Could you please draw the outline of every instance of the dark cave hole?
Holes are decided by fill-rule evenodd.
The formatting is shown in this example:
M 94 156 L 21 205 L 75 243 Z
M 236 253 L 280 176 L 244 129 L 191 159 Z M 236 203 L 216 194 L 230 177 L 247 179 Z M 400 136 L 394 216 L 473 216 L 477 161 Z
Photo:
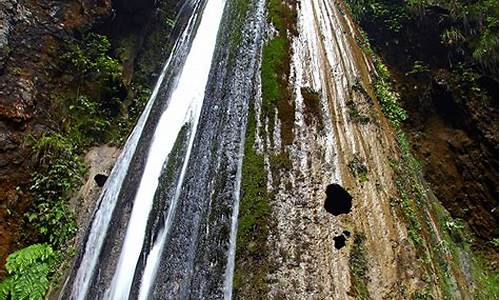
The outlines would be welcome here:
M 352 205 L 352 197 L 343 187 L 338 184 L 331 184 L 327 186 L 326 193 L 327 197 L 324 204 L 325 210 L 335 216 L 342 214 L 347 214 L 351 211 Z
M 347 238 L 350 237 L 350 232 L 346 230 L 344 230 L 343 233 Z
M 340 249 L 344 247 L 346 243 L 346 239 L 343 234 L 338 236 L 334 237 L 334 246 L 336 249 Z
M 108 176 L 102 174 L 99 174 L 95 175 L 94 179 L 97 184 L 99 187 L 103 187 L 105 183 L 108 178 Z

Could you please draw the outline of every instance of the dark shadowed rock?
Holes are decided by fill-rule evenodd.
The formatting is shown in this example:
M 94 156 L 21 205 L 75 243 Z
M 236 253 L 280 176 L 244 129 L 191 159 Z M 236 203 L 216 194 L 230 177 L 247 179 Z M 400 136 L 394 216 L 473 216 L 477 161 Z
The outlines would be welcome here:
M 335 216 L 342 214 L 347 214 L 351 211 L 352 203 L 352 197 L 343 187 L 338 184 L 332 184 L 327 187 L 326 191 L 327 197 L 324 204 L 324 209 Z

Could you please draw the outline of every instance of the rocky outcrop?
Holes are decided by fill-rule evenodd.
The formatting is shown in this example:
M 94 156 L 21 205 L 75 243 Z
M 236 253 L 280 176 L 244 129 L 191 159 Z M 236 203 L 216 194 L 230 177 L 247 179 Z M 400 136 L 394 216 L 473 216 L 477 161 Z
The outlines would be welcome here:
M 73 30 L 93 24 L 97 20 L 107 16 L 111 8 L 111 1 L 107 0 L 73 1 L 69 2 L 1 0 L 0 5 L 0 179 L 2 183 L 0 187 L 0 220 L 0 261 L 3 261 L 8 253 L 13 250 L 13 243 L 19 236 L 18 228 L 23 214 L 30 202 L 28 193 L 21 193 L 19 187 L 25 187 L 30 178 L 33 162 L 30 156 L 30 149 L 26 145 L 26 137 L 31 134 L 36 134 L 45 131 L 44 118 L 50 108 L 47 102 L 48 92 L 54 88 L 53 83 L 46 75 L 49 68 L 57 64 L 60 54 L 61 46 L 66 38 L 71 38 Z
M 442 42 L 441 34 L 443 30 L 442 18 L 446 19 L 446 11 L 437 7 L 428 7 L 421 16 L 414 16 L 401 23 L 402 29 L 398 31 L 388 30 L 379 20 L 368 17 L 361 23 L 372 44 L 382 56 L 393 74 L 405 108 L 410 113 L 404 129 L 408 132 L 415 152 L 422 163 L 425 177 L 429 182 L 437 196 L 454 217 L 464 219 L 480 242 L 476 245 L 485 249 L 492 245 L 488 242 L 498 237 L 498 71 L 485 69 L 468 58 L 467 53 L 456 54 L 452 47 Z
M 24 232 L 22 238 L 19 233 L 24 213 L 30 206 L 29 184 L 32 172 L 36 166 L 29 144 L 31 136 L 38 137 L 52 127 L 55 108 L 51 97 L 59 91 L 77 90 L 71 84 L 71 75 L 60 71 L 66 68 L 63 61 L 68 41 L 79 41 L 83 33 L 91 31 L 106 34 L 112 42 L 115 52 L 118 47 L 127 50 L 128 56 L 121 57 L 124 67 L 125 87 L 119 87 L 128 98 L 135 98 L 138 86 L 146 91 L 168 53 L 169 44 L 167 43 L 171 29 L 161 18 L 174 16 L 184 1 L 123 1 L 101 0 L 41 1 L 0 0 L 0 183 L 0 262 L 2 266 L 7 254 L 18 248 L 13 243 L 25 244 L 32 240 L 31 234 Z M 140 74 L 136 76 L 133 65 L 147 61 L 147 66 L 139 66 Z M 163 49 L 152 54 L 140 48 L 144 45 L 152 49 Z M 136 77 L 140 77 L 135 88 L 130 83 Z M 163 36 L 151 38 L 155 32 L 160 32 Z M 127 38 L 133 42 L 126 44 L 122 42 Z M 62 120 L 66 116 L 57 116 Z M 137 118 L 137 113 L 130 117 Z M 159 48 L 153 45 L 159 43 Z
M 262 168 L 268 185 L 253 181 L 256 177 L 243 173 L 242 193 L 239 234 L 244 234 L 238 247 L 235 283 L 236 299 L 469 299 L 481 292 L 481 284 L 474 276 L 474 262 L 460 227 L 448 214 L 422 177 L 418 164 L 413 158 L 399 119 L 395 119 L 398 97 L 389 84 L 388 72 L 374 52 L 365 44 L 343 1 L 302 0 L 297 2 L 296 36 L 291 29 L 287 36 L 291 43 L 289 73 L 274 71 L 274 77 L 286 76 L 290 97 L 282 97 L 277 101 L 287 101 L 293 109 L 290 113 L 293 122 L 284 123 L 279 112 L 284 106 L 271 106 L 268 95 L 270 77 L 266 73 L 277 60 L 276 49 L 269 50 L 276 41 L 272 33 L 263 50 L 262 84 L 257 80 L 255 104 L 249 115 L 257 125 L 250 126 L 246 136 L 255 137 L 245 152 L 246 157 L 261 155 L 262 160 L 250 161 L 252 169 Z M 277 6 L 268 6 L 273 26 L 280 26 L 273 14 L 281 1 L 272 2 Z M 284 131 L 292 132 L 292 140 L 285 140 Z M 387 76 L 384 86 L 380 86 L 381 76 Z M 390 108 L 386 103 L 391 97 L 395 100 Z M 332 185 L 349 194 L 333 191 Z M 246 159 L 243 169 L 251 167 Z M 288 4 L 283 11 L 296 3 L 282 2 Z M 255 201 L 266 197 L 262 202 Z

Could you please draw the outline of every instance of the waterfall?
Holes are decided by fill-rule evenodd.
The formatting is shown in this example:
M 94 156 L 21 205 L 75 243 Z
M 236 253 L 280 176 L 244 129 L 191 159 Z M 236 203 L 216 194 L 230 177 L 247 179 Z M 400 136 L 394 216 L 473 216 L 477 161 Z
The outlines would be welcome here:
M 148 155 L 147 161 L 134 202 L 134 206 L 130 219 L 120 257 L 108 296 L 114 299 L 126 299 L 131 285 L 137 260 L 141 249 L 145 233 L 146 225 L 154 194 L 158 185 L 158 180 L 162 166 L 169 154 L 180 130 L 185 122 L 192 122 L 191 144 L 194 138 L 204 96 L 204 92 L 212 60 L 218 29 L 215 25 L 220 23 L 225 1 L 221 0 L 209 0 L 204 10 L 201 23 L 193 41 L 191 48 L 180 76 L 167 108 L 158 123 Z M 138 122 L 127 141 L 121 154 L 105 186 L 96 206 L 84 250 L 72 284 L 71 293 L 71 299 L 86 299 L 93 278 L 96 274 L 96 269 L 113 213 L 132 159 L 151 112 L 170 66 L 173 59 L 180 47 L 190 39 L 192 28 L 198 17 L 197 13 L 193 13 L 184 31 L 175 43 L 173 50 L 163 68 L 154 90 Z M 168 222 L 162 231 L 168 233 Z M 175 204 L 169 212 L 170 219 L 175 207 Z M 183 181 L 179 180 L 179 189 Z M 189 156 L 189 151 L 186 157 L 186 162 Z
M 255 89 L 253 80 L 259 67 L 258 55 L 262 39 L 265 17 L 263 0 L 251 1 L 238 30 L 233 29 L 237 4 L 226 0 L 187 0 L 188 18 L 158 81 L 154 91 L 138 123 L 125 146 L 121 157 L 112 172 L 94 213 L 94 218 L 88 233 L 85 247 L 81 251 L 72 274 L 67 281 L 70 288 L 62 294 L 62 298 L 81 299 L 116 299 L 219 298 L 231 299 L 235 257 L 241 178 L 248 105 Z M 228 47 L 231 42 L 243 36 L 238 46 Z
M 137 147 L 138 142 L 157 96 L 166 73 L 172 59 L 172 55 L 170 55 L 162 70 L 161 74 L 149 100 L 142 114 L 128 139 L 125 144 L 124 148 L 117 161 L 104 187 L 95 210 L 88 237 L 85 246 L 85 250 L 75 277 L 71 293 L 71 298 L 76 299 L 85 299 L 93 275 L 94 275 L 96 266 L 110 222 L 113 211 L 116 205 L 117 199 L 122 187 L 132 157 Z M 174 50 L 187 36 L 187 30 L 176 43 Z
M 224 289 L 224 299 L 228 300 L 232 299 L 234 269 L 236 249 L 237 228 L 238 220 L 240 197 L 242 170 L 244 151 L 244 147 L 245 135 L 246 131 L 244 127 L 241 132 L 241 143 L 240 147 L 238 167 L 236 177 L 236 182 L 233 195 L 235 200 L 233 211 L 231 219 L 231 224 L 230 243 L 228 253 L 228 262 L 226 268 L 225 274 Z
M 153 255 L 148 258 L 148 264 L 156 265 L 158 256 L 154 254 L 161 252 L 165 237 L 168 233 L 179 195 L 197 128 L 204 97 L 218 30 L 224 6 L 225 0 L 208 0 L 202 16 L 198 31 L 195 36 L 177 85 L 173 93 L 168 107 L 162 115 L 155 132 L 145 168 L 136 197 L 125 240 L 111 288 L 111 299 L 127 299 L 134 275 L 136 265 L 143 245 L 148 217 L 153 203 L 153 198 L 158 186 L 158 181 L 163 165 L 171 150 L 183 125 L 188 121 L 193 125 L 188 149 L 175 194 L 172 200 L 161 236 L 157 246 L 155 243 Z M 149 280 L 143 281 L 144 289 L 148 289 L 151 283 Z M 146 274 L 146 279 L 152 278 L 152 274 Z M 152 270 L 147 264 L 146 270 Z

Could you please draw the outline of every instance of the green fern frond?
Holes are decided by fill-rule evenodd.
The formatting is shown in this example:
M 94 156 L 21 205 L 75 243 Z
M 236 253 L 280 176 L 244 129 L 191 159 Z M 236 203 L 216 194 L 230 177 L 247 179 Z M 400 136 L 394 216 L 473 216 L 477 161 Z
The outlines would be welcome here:
M 43 299 L 49 285 L 48 276 L 49 272 L 49 268 L 47 264 L 43 263 L 35 266 L 27 272 L 16 278 L 15 282 L 12 289 L 12 299 L 15 300 L 25 300 L 23 299 L 36 300 Z
M 9 274 L 25 272 L 27 269 L 32 268 L 35 264 L 44 262 L 48 260 L 54 256 L 54 252 L 50 246 L 46 244 L 35 244 L 12 253 L 7 259 L 6 268 Z
M 7 300 L 14 283 L 14 281 L 12 277 L 10 277 L 4 280 L 5 281 L 0 282 L 0 300 Z
M 35 244 L 12 253 L 7 259 L 6 268 L 10 276 L 0 283 L 0 300 L 42 300 L 49 286 L 49 281 L 48 279 L 51 267 L 55 260 L 55 253 L 50 245 L 44 244 Z

